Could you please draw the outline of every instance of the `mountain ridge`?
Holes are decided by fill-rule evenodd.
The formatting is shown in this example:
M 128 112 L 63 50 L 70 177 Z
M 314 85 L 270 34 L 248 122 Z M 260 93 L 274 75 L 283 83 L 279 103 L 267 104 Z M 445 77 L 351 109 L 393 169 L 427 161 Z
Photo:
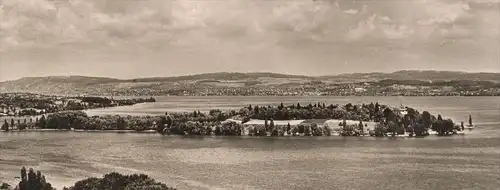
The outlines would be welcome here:
M 166 76 L 142 77 L 123 79 L 110 77 L 96 76 L 74 75 L 54 75 L 48 76 L 28 77 L 24 77 L 17 79 L 12 80 L 0 81 L 0 85 L 2 83 L 22 80 L 35 79 L 47 79 L 54 78 L 52 79 L 77 78 L 106 79 L 107 80 L 122 81 L 145 80 L 162 80 L 183 79 L 188 77 L 192 77 L 197 78 L 197 77 L 213 75 L 213 76 L 220 75 L 245 75 L 249 76 L 264 75 L 268 75 L 268 77 L 285 78 L 317 78 L 340 77 L 345 77 L 361 75 L 389 75 L 400 74 L 417 73 L 421 73 L 450 74 L 473 75 L 491 75 L 500 76 L 500 73 L 490 72 L 476 72 L 454 71 L 427 70 L 398 70 L 400 71 L 388 72 L 374 72 L 352 73 L 343 73 L 327 75 L 312 76 L 295 74 L 287 74 L 268 72 L 216 72 L 193 74 L 188 75 Z M 500 80 L 498 78 L 495 80 Z
M 26 77 L 15 80 L 0 82 L 0 92 L 17 92 L 69 94 L 89 94 L 130 93 L 153 94 L 170 92 L 175 89 L 176 93 L 180 91 L 199 89 L 232 87 L 247 88 L 269 88 L 273 89 L 284 88 L 318 88 L 322 85 L 371 82 L 379 82 L 385 85 L 396 84 L 419 84 L 419 81 L 429 82 L 450 81 L 466 81 L 462 84 L 483 84 L 483 82 L 500 84 L 500 73 L 472 73 L 455 71 L 413 70 L 402 70 L 389 73 L 378 72 L 364 73 L 347 73 L 334 75 L 318 76 L 295 75 L 266 72 L 251 72 L 247 73 L 237 72 L 221 72 L 165 77 L 150 77 L 127 79 L 120 79 L 108 77 L 100 77 L 76 75 L 60 76 Z M 414 81 L 410 83 L 406 81 Z

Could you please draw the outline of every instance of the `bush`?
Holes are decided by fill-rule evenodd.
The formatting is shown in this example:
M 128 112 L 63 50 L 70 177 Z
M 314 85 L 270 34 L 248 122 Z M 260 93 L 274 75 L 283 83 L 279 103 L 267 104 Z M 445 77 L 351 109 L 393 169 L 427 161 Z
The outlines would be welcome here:
M 379 124 L 376 125 L 374 131 L 374 135 L 378 137 L 388 136 L 387 135 L 388 130 L 387 126 L 384 125 L 379 123 Z
M 70 190 L 132 190 L 140 189 L 155 190 L 175 190 L 175 188 L 169 187 L 163 183 L 157 182 L 153 179 L 146 175 L 142 174 L 124 175 L 115 172 L 106 174 L 101 178 L 97 178 L 93 177 L 83 180 L 76 182 L 74 186 L 67 188 L 66 186 L 65 189 Z
M 47 182 L 44 175 L 39 171 L 35 172 L 32 168 L 30 168 L 28 173 L 27 174 L 26 169 L 24 166 L 21 170 L 21 181 L 20 181 L 18 186 L 20 190 L 55 190 L 50 183 Z
M 1 182 L 0 185 L 0 190 L 11 190 L 11 186 L 9 184 Z

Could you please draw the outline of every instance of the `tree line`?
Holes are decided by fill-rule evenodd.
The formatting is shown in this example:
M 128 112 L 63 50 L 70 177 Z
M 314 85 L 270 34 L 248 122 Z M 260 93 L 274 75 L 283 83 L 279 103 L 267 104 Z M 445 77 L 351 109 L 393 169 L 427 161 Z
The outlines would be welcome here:
M 248 131 L 249 135 L 264 136 L 269 133 L 273 136 L 282 136 L 286 133 L 291 134 L 315 135 L 319 136 L 332 134 L 332 127 L 319 127 L 313 123 L 305 123 L 295 126 L 274 126 L 274 120 L 336 119 L 345 121 L 338 124 L 341 129 L 338 133 L 345 136 L 357 136 L 361 135 L 384 136 L 388 134 L 395 135 L 407 132 L 412 136 L 427 136 L 429 129 L 437 131 L 439 135 L 449 135 L 460 129 L 449 119 L 443 119 L 439 114 L 437 118 L 426 111 L 421 113 L 412 108 L 406 107 L 406 114 L 399 108 L 393 108 L 377 103 L 354 105 L 350 103 L 343 105 L 327 105 L 323 103 L 309 104 L 304 106 L 299 103 L 288 105 L 281 103 L 276 106 L 254 106 L 250 105 L 239 110 L 222 111 L 218 110 L 210 110 L 207 114 L 198 111 L 179 113 L 167 113 L 161 116 L 126 116 L 112 115 L 88 117 L 83 111 L 64 111 L 51 114 L 37 118 L 34 122 L 30 119 L 29 123 L 25 121 L 16 123 L 5 120 L 2 129 L 7 131 L 14 126 L 21 130 L 30 128 L 49 129 L 60 129 L 67 130 L 71 129 L 90 130 L 133 130 L 137 131 L 154 130 L 164 134 L 187 135 L 241 135 L 244 130 L 243 126 L 237 122 L 225 121 L 229 119 L 241 120 L 243 124 L 252 119 L 261 119 L 267 121 L 261 126 L 251 126 Z M 367 131 L 363 122 L 370 121 L 378 123 L 373 131 Z M 359 121 L 359 124 L 351 125 L 346 124 L 345 120 L 350 120 Z
M 153 97 L 147 98 L 120 99 L 116 99 L 104 97 L 75 97 L 69 98 L 63 97 L 43 96 L 41 95 L 37 96 L 30 94 L 29 95 L 23 94 L 18 95 L 12 94 L 3 94 L 4 98 L 0 98 L 0 112 L 4 112 L 4 109 L 8 113 L 17 116 L 34 116 L 49 113 L 53 113 L 61 111 L 76 110 L 81 110 L 99 108 L 119 106 L 127 106 L 136 104 L 156 101 Z
M 63 190 L 89 190 L 93 189 L 106 190 L 116 190 L 137 189 L 160 190 L 176 190 L 175 188 L 167 186 L 168 185 L 156 181 L 150 177 L 144 174 L 139 174 L 125 175 L 114 172 L 106 174 L 101 178 L 93 177 L 78 181 L 72 187 L 64 187 Z M 42 173 L 31 168 L 28 170 L 23 166 L 21 170 L 20 182 L 14 187 L 6 183 L 0 183 L 0 190 L 55 190 L 51 183 L 48 182 Z

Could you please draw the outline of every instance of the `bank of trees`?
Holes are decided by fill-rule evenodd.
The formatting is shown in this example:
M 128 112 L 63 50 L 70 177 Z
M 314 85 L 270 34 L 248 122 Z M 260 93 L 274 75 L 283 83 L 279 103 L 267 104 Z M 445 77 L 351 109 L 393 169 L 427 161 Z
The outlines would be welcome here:
M 69 187 L 65 187 L 64 190 L 89 190 L 93 189 L 106 190 L 113 190 L 117 189 L 130 190 L 138 189 L 151 190 L 174 190 L 176 188 L 170 187 L 165 184 L 158 182 L 146 175 L 142 174 L 123 175 L 115 172 L 111 172 L 113 173 L 106 174 L 101 178 L 94 177 L 79 181 L 74 184 L 74 186 Z
M 185 135 L 240 135 L 244 130 L 240 123 L 232 122 L 223 122 L 229 119 L 240 120 L 244 123 L 252 119 L 260 119 L 268 121 L 264 126 L 252 126 L 249 130 L 249 135 L 262 136 L 269 134 L 273 136 L 281 136 L 285 134 L 300 134 L 317 136 L 324 135 L 331 135 L 331 128 L 319 127 L 309 123 L 297 126 L 275 126 L 273 120 L 314 119 L 334 119 L 359 121 L 359 124 L 349 125 L 340 122 L 341 131 L 339 133 L 344 136 L 356 136 L 368 134 L 374 136 L 384 136 L 389 135 L 394 136 L 400 134 L 408 133 L 412 136 L 427 136 L 429 129 L 437 131 L 439 135 L 451 135 L 455 130 L 459 130 L 451 120 L 443 119 L 440 115 L 436 117 L 425 111 L 421 113 L 414 109 L 406 107 L 404 112 L 398 108 L 393 108 L 375 103 L 356 105 L 351 104 L 339 105 L 327 105 L 323 103 L 309 104 L 304 106 L 299 103 L 290 105 L 280 104 L 276 106 L 254 106 L 250 105 L 239 110 L 224 111 L 218 110 L 210 110 L 207 114 L 198 111 L 179 113 L 166 113 L 162 116 L 124 116 L 112 115 L 88 117 L 83 111 L 65 111 L 44 115 L 35 121 L 21 123 L 18 119 L 17 125 L 13 120 L 9 123 L 6 119 L 1 127 L 5 131 L 15 128 L 20 130 L 33 128 L 46 129 L 62 129 L 66 130 L 71 128 L 83 130 L 134 130 L 138 131 L 153 130 L 166 134 Z M 363 122 L 372 121 L 377 123 L 375 129 L 369 132 Z
M 0 112 L 5 112 L 5 114 L 13 116 L 33 116 L 48 113 L 53 113 L 62 111 L 90 109 L 99 108 L 131 105 L 148 102 L 155 102 L 155 98 L 148 98 L 116 99 L 103 97 L 74 97 L 70 98 L 66 97 L 40 95 L 36 94 L 13 93 L 11 94 L 0 94 Z
M 133 190 L 137 189 L 152 190 L 175 190 L 175 188 L 167 186 L 168 185 L 156 181 L 147 175 L 141 174 L 124 175 L 114 172 L 106 174 L 101 178 L 92 177 L 76 182 L 72 187 L 64 187 L 63 190 Z M 52 184 L 47 181 L 45 177 L 40 171 L 36 171 L 31 168 L 28 171 L 24 166 L 21 170 L 20 182 L 14 187 L 6 183 L 0 183 L 0 190 L 56 190 L 52 186 Z

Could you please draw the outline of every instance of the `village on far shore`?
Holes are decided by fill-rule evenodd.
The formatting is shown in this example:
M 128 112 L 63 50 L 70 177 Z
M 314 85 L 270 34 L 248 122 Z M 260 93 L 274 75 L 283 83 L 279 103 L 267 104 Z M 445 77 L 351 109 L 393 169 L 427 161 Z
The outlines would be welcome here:
M 466 127 L 463 122 L 456 124 L 450 119 L 443 119 L 441 115 L 435 116 L 426 111 L 420 112 L 412 108 L 400 106 L 396 107 L 371 102 L 367 104 L 354 105 L 350 103 L 345 105 L 319 103 L 304 105 L 297 104 L 285 105 L 281 102 L 279 105 L 255 106 L 250 105 L 237 110 L 222 111 L 217 109 L 211 110 L 207 113 L 196 111 L 188 113 L 166 113 L 160 116 L 123 116 L 115 115 L 89 116 L 81 110 L 103 107 L 109 107 L 127 105 L 132 105 L 137 103 L 154 102 L 155 98 L 145 99 L 127 99 L 115 100 L 104 97 L 75 97 L 71 98 L 30 94 L 13 95 L 9 94 L 2 94 L 2 100 L 0 106 L 5 110 L 12 110 L 12 107 L 22 111 L 14 112 L 17 117 L 5 117 L 1 129 L 5 131 L 42 131 L 61 130 L 105 132 L 126 132 L 159 133 L 167 135 L 235 136 L 394 136 L 420 136 L 437 135 L 441 136 L 456 135 L 462 135 L 473 128 L 471 116 Z M 26 112 L 27 107 L 46 108 L 44 112 Z M 26 115 L 31 117 L 19 118 Z
M 28 93 L 0 93 L 0 117 L 5 116 L 21 117 L 22 116 L 34 116 L 62 111 L 73 110 L 83 110 L 90 109 L 132 105 L 136 104 L 156 101 L 153 97 L 149 98 L 117 99 L 94 96 L 65 96 L 47 95 Z

